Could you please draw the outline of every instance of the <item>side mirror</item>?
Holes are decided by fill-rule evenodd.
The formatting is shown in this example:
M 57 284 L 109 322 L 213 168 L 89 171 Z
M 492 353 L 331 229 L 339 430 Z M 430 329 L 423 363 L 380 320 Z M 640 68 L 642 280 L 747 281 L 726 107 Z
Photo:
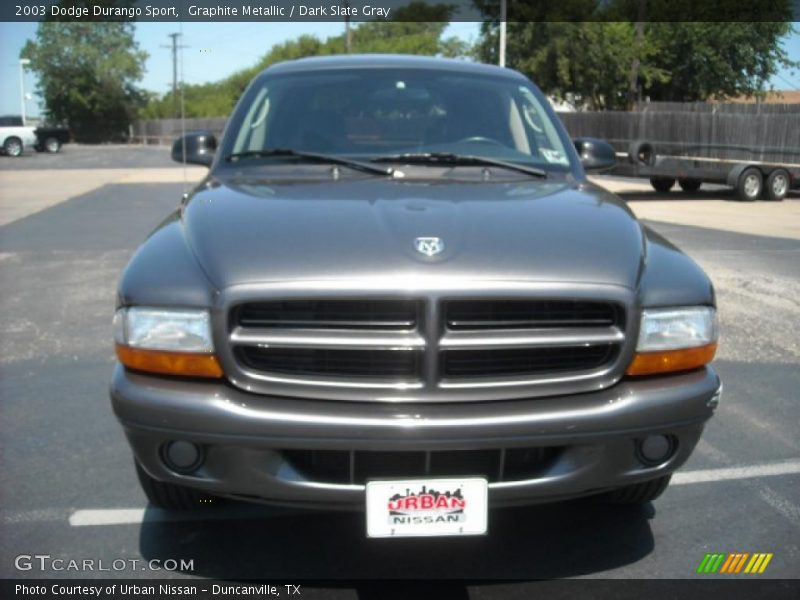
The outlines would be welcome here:
M 208 166 L 212 163 L 217 146 L 217 139 L 210 131 L 195 131 L 187 133 L 183 136 L 175 141 L 172 147 L 171 154 L 172 159 L 177 162 L 183 163 L 185 153 L 185 160 L 187 163 Z
M 581 163 L 586 171 L 598 171 L 610 169 L 616 165 L 616 153 L 613 147 L 607 142 L 601 139 L 584 137 L 572 140 L 579 155 Z

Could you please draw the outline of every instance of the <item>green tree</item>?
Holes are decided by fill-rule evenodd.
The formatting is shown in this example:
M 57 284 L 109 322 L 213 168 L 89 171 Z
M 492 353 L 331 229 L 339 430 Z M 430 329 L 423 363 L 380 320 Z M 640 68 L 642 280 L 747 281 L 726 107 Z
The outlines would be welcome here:
M 640 61 L 639 78 L 647 86 L 667 78 L 668 72 L 648 61 L 658 50 L 646 39 L 638 48 L 635 42 L 635 30 L 632 23 L 614 22 L 583 22 L 575 23 L 553 22 L 534 23 L 508 23 L 507 65 L 527 74 L 548 94 L 561 99 L 568 97 L 595 109 L 622 108 L 626 103 L 626 93 L 632 60 L 638 56 Z M 484 29 L 475 50 L 477 59 L 487 62 L 497 62 L 497 30 L 488 24 Z
M 401 10 L 396 16 L 397 21 L 375 22 L 366 22 L 355 25 L 352 31 L 352 50 L 357 53 L 388 53 L 434 55 L 449 57 L 466 57 L 471 50 L 466 43 L 455 37 L 442 38 L 448 22 L 439 19 L 446 19 L 452 9 L 445 5 L 420 5 L 412 3 Z M 271 65 L 283 61 L 313 56 L 320 56 L 344 53 L 347 44 L 343 33 L 323 40 L 311 35 L 306 35 L 275 45 L 254 65 L 236 72 L 221 81 L 205 84 L 184 86 L 185 116 L 190 117 L 209 117 L 228 116 L 237 100 L 254 76 Z M 171 116 L 172 96 L 170 92 L 160 98 L 151 98 L 140 114 L 144 118 L 165 118 Z M 430 20 L 424 21 L 411 21 L 409 15 Z
M 781 45 L 781 39 L 793 30 L 788 15 L 789 0 L 772 0 L 769 15 L 762 13 L 748 15 L 748 6 L 742 6 L 726 17 L 719 8 L 685 0 L 563 0 L 555 7 L 540 3 L 509 0 L 507 64 L 529 75 L 546 93 L 559 97 L 572 96 L 595 109 L 625 109 L 631 80 L 643 95 L 655 100 L 696 101 L 742 95 L 757 95 L 763 93 L 769 79 L 782 67 L 794 64 Z M 498 46 L 497 3 L 490 0 L 475 0 L 487 19 L 475 49 L 475 55 L 479 60 L 496 63 Z M 644 22 L 641 38 L 637 41 L 635 21 L 642 16 L 657 22 Z M 685 22 L 688 18 L 706 21 Z M 590 15 L 594 22 L 584 21 Z
M 766 91 L 768 82 L 782 67 L 795 65 L 781 45 L 781 39 L 793 31 L 791 23 L 758 21 L 749 23 L 707 22 L 678 23 L 664 22 L 649 24 L 646 35 L 659 51 L 649 59 L 651 63 L 669 73 L 669 77 L 645 88 L 645 93 L 655 100 L 686 101 L 727 98 L 741 95 L 760 96 Z
M 123 137 L 145 99 L 143 94 L 134 84 L 141 79 L 147 54 L 139 49 L 134 39 L 132 24 L 120 22 L 41 22 L 37 29 L 35 40 L 26 42 L 20 56 L 31 60 L 30 68 L 38 74 L 39 84 L 37 92 L 44 100 L 47 118 L 67 124 L 78 141 L 97 142 Z

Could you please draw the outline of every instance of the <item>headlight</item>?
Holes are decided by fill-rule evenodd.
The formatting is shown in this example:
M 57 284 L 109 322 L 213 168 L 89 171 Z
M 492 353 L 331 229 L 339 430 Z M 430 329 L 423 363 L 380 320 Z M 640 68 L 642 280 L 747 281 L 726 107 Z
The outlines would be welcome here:
M 118 309 L 114 318 L 114 334 L 117 357 L 123 365 L 133 369 L 167 374 L 200 377 L 222 377 L 222 370 L 214 354 L 209 312 L 204 310 L 167 309 L 139 307 Z
M 645 375 L 686 370 L 699 367 L 711 361 L 715 354 L 717 346 L 717 325 L 716 312 L 713 307 L 694 307 L 659 309 L 647 309 L 642 312 L 639 336 L 635 355 L 627 371 L 627 375 Z

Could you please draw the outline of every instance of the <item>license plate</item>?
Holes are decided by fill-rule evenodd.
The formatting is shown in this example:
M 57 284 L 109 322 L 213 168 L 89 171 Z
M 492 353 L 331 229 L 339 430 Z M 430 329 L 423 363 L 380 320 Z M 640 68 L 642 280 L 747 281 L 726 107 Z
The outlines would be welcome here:
M 488 480 L 480 478 L 446 478 L 382 481 L 371 481 L 366 484 L 367 537 L 461 536 L 466 535 L 481 535 L 487 533 L 488 497 Z

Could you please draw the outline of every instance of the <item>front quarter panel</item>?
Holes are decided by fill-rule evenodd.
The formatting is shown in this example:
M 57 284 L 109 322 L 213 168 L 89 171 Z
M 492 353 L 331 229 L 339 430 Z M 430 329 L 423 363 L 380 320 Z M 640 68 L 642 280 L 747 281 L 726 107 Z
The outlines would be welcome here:
M 663 237 L 647 227 L 643 226 L 646 241 L 645 264 L 639 283 L 638 290 L 639 303 L 643 307 L 663 307 L 674 306 L 715 305 L 715 296 L 713 286 L 709 278 L 696 262 Z
M 173 306 L 207 308 L 213 305 L 216 292 L 198 263 L 185 238 L 179 208 L 169 216 L 147 239 L 138 249 L 130 260 L 121 277 L 118 289 L 118 306 L 130 305 Z

